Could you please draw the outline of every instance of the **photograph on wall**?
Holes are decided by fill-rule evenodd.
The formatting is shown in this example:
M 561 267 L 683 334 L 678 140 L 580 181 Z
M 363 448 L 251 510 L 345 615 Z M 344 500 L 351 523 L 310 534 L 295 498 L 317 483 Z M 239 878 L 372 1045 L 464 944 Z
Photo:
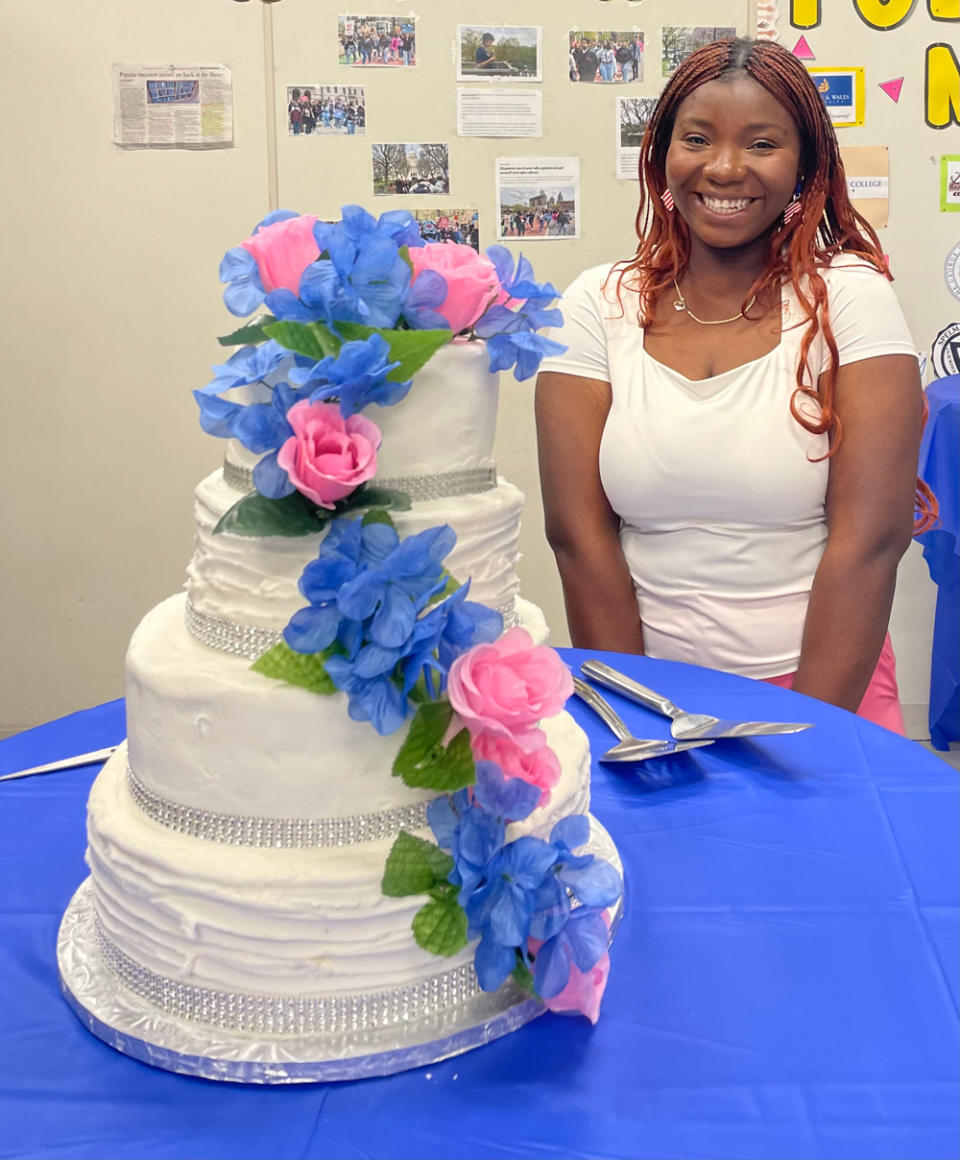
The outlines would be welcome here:
M 468 88 L 457 87 L 457 131 L 459 136 L 492 137 L 543 137 L 543 95 L 541 89 L 509 90 L 476 86 Z
M 502 81 L 541 81 L 541 28 L 536 26 L 459 25 L 457 31 L 459 48 L 457 80 L 474 81 L 495 79 Z
M 642 81 L 644 76 L 644 32 L 626 30 L 616 31 L 573 30 L 568 33 L 568 72 L 570 80 L 577 83 L 614 84 Z
M 365 92 L 362 86 L 345 85 L 329 86 L 313 84 L 309 85 L 287 86 L 287 131 L 289 136 L 365 135 Z
M 383 143 L 372 145 L 373 179 L 373 192 L 375 196 L 398 194 L 449 194 L 449 146 L 444 143 Z
M 340 65 L 363 67 L 410 67 L 416 64 L 415 19 L 409 16 L 395 15 L 351 15 L 338 16 L 339 60 Z
M 662 53 L 662 76 L 667 77 L 689 56 L 698 49 L 717 40 L 735 38 L 737 34 L 735 27 L 729 26 L 700 26 L 690 27 L 664 26 L 661 31 Z
M 864 120 L 865 93 L 864 86 L 864 69 L 859 67 L 849 68 L 818 68 L 808 67 L 808 71 L 818 91 L 834 127 L 850 127 L 863 125 Z
M 942 155 L 940 159 L 941 166 L 940 181 L 940 212 L 951 212 L 960 213 L 960 154 L 955 155 Z
M 617 178 L 638 180 L 640 149 L 647 126 L 657 102 L 657 98 L 618 97 L 616 101 L 616 138 Z
M 146 80 L 147 100 L 149 104 L 199 105 L 200 101 L 200 86 L 198 77 L 193 76 L 174 80 L 156 79 L 150 79 Z
M 410 209 L 419 226 L 421 238 L 428 243 L 451 241 L 458 244 L 468 244 L 479 252 L 479 214 L 475 208 L 445 208 L 429 207 Z
M 579 158 L 538 158 L 498 158 L 496 162 L 496 188 L 499 219 L 498 232 L 501 239 L 537 240 L 579 237 L 580 210 L 580 189 Z

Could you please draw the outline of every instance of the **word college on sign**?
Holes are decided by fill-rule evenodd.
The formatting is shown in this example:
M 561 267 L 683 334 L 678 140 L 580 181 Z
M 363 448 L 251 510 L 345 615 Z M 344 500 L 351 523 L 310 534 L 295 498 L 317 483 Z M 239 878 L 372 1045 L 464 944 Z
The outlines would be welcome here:
M 883 199 L 889 197 L 889 178 L 880 176 L 870 177 L 855 177 L 847 176 L 848 192 L 851 200 L 862 199 Z
M 960 62 L 951 43 L 939 42 L 929 44 L 926 49 L 924 118 L 929 127 L 939 129 L 960 124 Z M 869 28 L 880 31 L 891 31 L 905 24 L 919 6 L 921 0 L 847 0 L 857 14 Z M 809 29 L 818 27 L 822 21 L 823 0 L 789 0 L 790 23 L 794 28 Z M 960 24 L 960 0 L 925 0 L 927 15 L 933 22 Z M 842 0 L 832 0 L 832 4 L 839 6 Z

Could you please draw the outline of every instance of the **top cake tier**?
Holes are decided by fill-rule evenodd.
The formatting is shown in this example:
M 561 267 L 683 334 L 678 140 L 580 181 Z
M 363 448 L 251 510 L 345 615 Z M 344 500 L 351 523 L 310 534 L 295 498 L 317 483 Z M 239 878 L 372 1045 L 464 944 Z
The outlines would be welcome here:
M 486 343 L 457 340 L 439 350 L 417 375 L 407 396 L 392 407 L 368 407 L 365 413 L 383 433 L 373 485 L 393 487 L 412 496 L 413 510 L 393 513 L 398 531 L 404 536 L 449 523 L 458 537 L 446 565 L 460 581 L 472 579 L 471 599 L 501 610 L 510 624 L 517 591 L 517 543 L 523 499 L 519 490 L 497 477 L 492 455 L 498 396 L 497 376 L 489 372 Z M 186 584 L 191 608 L 198 615 L 279 631 L 305 602 L 296 585 L 306 564 L 316 556 L 321 536 L 247 538 L 213 532 L 220 519 L 252 485 L 251 472 L 259 457 L 232 441 L 228 447 L 224 473 L 215 472 L 198 486 L 196 500 L 197 537 Z
M 490 373 L 487 347 L 484 342 L 456 339 L 439 350 L 416 375 L 405 399 L 390 407 L 368 406 L 362 413 L 381 429 L 382 443 L 378 452 L 377 486 L 413 476 L 425 477 L 492 467 L 498 400 L 498 375 Z M 242 468 L 251 468 L 260 457 L 231 440 L 226 459 Z

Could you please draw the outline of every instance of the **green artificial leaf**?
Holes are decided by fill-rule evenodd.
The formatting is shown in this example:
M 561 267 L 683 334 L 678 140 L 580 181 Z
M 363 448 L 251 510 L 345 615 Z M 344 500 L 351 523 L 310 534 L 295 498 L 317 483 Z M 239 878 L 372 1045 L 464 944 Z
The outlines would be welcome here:
M 322 358 L 331 355 L 337 355 L 342 344 L 340 339 L 327 327 L 320 322 L 303 323 L 288 321 L 277 321 L 263 329 L 266 336 L 275 340 L 284 348 L 318 361 Z
M 374 508 L 365 512 L 362 518 L 361 525 L 365 527 L 375 523 L 389 526 L 395 529 L 395 524 L 387 511 L 381 508 Z
M 329 520 L 331 514 L 315 504 L 300 492 L 295 492 L 290 495 L 279 499 L 271 499 L 256 493 L 246 495 L 230 508 L 221 518 L 214 529 L 214 535 L 226 532 L 245 537 L 263 537 L 274 536 L 299 537 L 320 532 Z
M 441 574 L 447 579 L 443 589 L 430 598 L 426 607 L 430 607 L 446 599 L 461 588 L 461 582 L 456 579 L 446 568 Z
M 400 256 L 412 271 L 413 269 L 413 264 L 409 254 L 409 248 L 407 245 L 400 247 L 398 252 Z
M 445 881 L 454 865 L 453 858 L 434 843 L 416 837 L 404 831 L 400 831 L 388 856 L 381 884 L 383 894 L 390 897 L 401 897 L 413 894 L 424 894 Z
M 422 948 L 434 954 L 449 957 L 455 954 L 467 945 L 467 917 L 464 911 L 453 898 L 432 900 L 419 910 L 413 919 L 412 928 L 415 940 Z
M 434 885 L 428 892 L 431 898 L 439 900 L 456 897 L 459 892 L 459 888 L 448 881 L 444 881 Z
M 409 511 L 412 505 L 408 494 L 400 490 L 378 487 L 374 485 L 359 488 L 337 504 L 337 511 L 350 509 L 375 507 L 399 511 Z
M 412 720 L 408 734 L 394 762 L 393 774 L 400 777 L 408 787 L 433 789 L 442 792 L 454 792 L 475 782 L 475 765 L 467 729 L 460 730 L 446 748 L 441 744 L 453 717 L 453 707 L 447 702 L 430 701 L 419 706 Z
M 533 975 L 529 968 L 520 955 L 519 950 L 517 952 L 517 962 L 511 973 L 511 977 L 520 988 L 535 997 L 540 998 L 534 987 L 533 979 Z
M 403 382 L 409 379 L 427 363 L 433 354 L 452 339 L 453 333 L 448 329 L 414 330 L 398 330 L 368 327 L 362 324 L 350 322 L 337 322 L 336 327 L 339 334 L 347 341 L 362 340 L 373 334 L 380 334 L 390 346 L 389 358 L 391 362 L 399 361 L 400 365 L 387 376 L 389 381 Z
M 330 696 L 338 690 L 326 672 L 324 665 L 325 660 L 336 651 L 333 647 L 316 654 L 302 654 L 291 649 L 281 640 L 254 662 L 250 667 L 255 671 L 269 678 L 279 680 L 321 695 Z
M 275 317 L 269 314 L 265 314 L 257 317 L 242 327 L 232 333 L 218 338 L 218 342 L 222 345 L 227 346 L 254 344 L 264 341 L 267 337 L 265 327 L 275 322 Z

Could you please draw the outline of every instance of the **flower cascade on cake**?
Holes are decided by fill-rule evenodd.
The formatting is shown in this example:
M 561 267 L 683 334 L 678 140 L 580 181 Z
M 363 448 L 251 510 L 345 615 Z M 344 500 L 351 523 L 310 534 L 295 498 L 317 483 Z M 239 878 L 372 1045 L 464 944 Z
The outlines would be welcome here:
M 220 341 L 239 348 L 195 394 L 205 432 L 236 441 L 260 457 L 252 472 L 253 489 L 222 516 L 215 530 L 243 536 L 300 536 L 325 530 L 318 553 L 298 580 L 305 605 L 291 617 L 279 642 L 253 662 L 255 672 L 323 695 L 346 694 L 348 715 L 386 735 L 408 727 L 391 772 L 408 786 L 437 793 L 426 811 L 434 842 L 401 830 L 387 858 L 382 881 L 385 896 L 425 896 L 411 926 L 417 945 L 440 956 L 453 956 L 476 939 L 475 968 L 482 989 L 495 991 L 510 977 L 553 1009 L 581 1011 L 595 1021 L 607 974 L 610 911 L 622 893 L 615 867 L 581 850 L 589 839 L 586 815 L 564 816 L 545 839 L 526 834 L 508 841 L 508 828 L 548 802 L 562 770 L 539 723 L 563 711 L 573 680 L 555 650 L 535 644 L 524 628 L 505 629 L 500 612 L 468 599 L 470 581 L 460 584 L 443 565 L 457 538 L 446 523 L 401 538 L 389 513 L 410 510 L 411 498 L 397 487 L 376 486 L 381 430 L 363 410 L 401 404 L 421 367 L 454 336 L 485 342 L 491 372 L 512 369 L 517 380 L 532 377 L 542 357 L 566 349 L 536 331 L 563 324 L 553 285 L 536 283 L 530 263 L 496 244 L 481 255 L 465 244 L 424 244 L 412 214 L 395 210 L 375 218 L 358 206 L 347 206 L 336 224 L 282 210 L 270 215 L 220 263 L 226 306 L 238 317 L 268 310 Z

